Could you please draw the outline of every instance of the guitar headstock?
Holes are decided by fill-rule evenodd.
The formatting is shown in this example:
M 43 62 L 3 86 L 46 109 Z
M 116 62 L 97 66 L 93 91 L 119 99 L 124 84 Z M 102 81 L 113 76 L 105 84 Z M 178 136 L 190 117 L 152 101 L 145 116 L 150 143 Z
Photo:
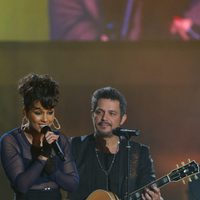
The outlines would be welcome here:
M 177 168 L 178 169 L 175 169 L 168 174 L 170 181 L 175 182 L 179 181 L 187 177 L 189 177 L 189 178 L 200 172 L 199 166 L 200 165 L 196 163 L 196 161 L 192 160 L 194 161 L 188 161 L 190 162 L 186 164 L 182 163 L 182 166 Z

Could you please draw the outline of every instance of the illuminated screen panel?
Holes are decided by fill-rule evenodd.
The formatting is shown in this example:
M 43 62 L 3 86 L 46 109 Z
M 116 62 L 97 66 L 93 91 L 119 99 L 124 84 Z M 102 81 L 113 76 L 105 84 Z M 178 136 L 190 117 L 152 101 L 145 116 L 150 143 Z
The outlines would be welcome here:
M 194 39 L 199 40 L 200 14 L 200 0 L 140 0 L 65 0 L 54 0 L 32 1 L 23 0 L 17 1 L 5 0 L 0 0 L 1 7 L 0 20 L 0 41 L 44 41 L 48 40 L 75 41 L 120 41 L 159 40 L 167 40 Z
M 198 25 L 200 28 L 200 0 L 178 0 L 174 1 L 164 0 L 160 1 L 150 0 L 105 0 L 84 0 L 80 1 L 62 0 L 49 0 L 50 8 L 50 15 L 51 39 L 56 40 L 88 40 L 111 41 L 126 40 L 130 41 L 166 39 L 181 39 L 185 40 L 194 39 L 200 39 L 200 35 L 198 35 Z

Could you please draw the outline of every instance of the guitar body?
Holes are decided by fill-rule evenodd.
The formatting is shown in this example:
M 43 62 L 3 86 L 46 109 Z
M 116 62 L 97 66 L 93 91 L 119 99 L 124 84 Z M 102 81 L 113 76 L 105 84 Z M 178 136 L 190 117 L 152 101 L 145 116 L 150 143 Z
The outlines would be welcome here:
M 97 190 L 96 190 L 90 194 L 86 200 L 119 200 L 119 199 L 114 193 L 107 191 L 99 189 Z

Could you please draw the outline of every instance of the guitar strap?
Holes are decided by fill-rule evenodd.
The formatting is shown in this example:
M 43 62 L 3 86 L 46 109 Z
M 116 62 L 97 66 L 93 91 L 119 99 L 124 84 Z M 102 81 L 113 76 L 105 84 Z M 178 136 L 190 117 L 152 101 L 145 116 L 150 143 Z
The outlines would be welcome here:
M 131 152 L 132 156 L 131 154 L 130 170 L 130 176 L 133 177 L 137 177 L 138 173 L 137 175 L 138 163 L 140 152 L 140 145 L 137 143 L 133 142 L 132 144 L 131 142 Z

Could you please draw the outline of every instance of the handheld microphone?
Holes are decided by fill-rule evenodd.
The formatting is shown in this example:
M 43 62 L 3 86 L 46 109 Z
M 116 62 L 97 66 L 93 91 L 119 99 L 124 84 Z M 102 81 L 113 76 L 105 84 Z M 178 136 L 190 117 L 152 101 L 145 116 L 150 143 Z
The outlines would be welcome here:
M 61 148 L 60 149 L 60 144 L 59 146 L 58 141 L 54 141 L 51 145 L 52 145 L 54 152 L 55 150 L 56 156 L 57 154 L 59 158 L 63 161 L 65 161 L 64 154 Z M 45 135 L 48 131 L 52 131 L 50 127 L 49 126 L 45 126 L 41 128 L 41 133 L 43 133 Z
M 133 136 L 139 136 L 140 135 L 140 131 L 136 129 L 131 129 L 133 130 L 129 129 L 126 129 L 118 127 L 118 128 L 113 129 L 112 133 L 115 135 L 120 137 L 121 136 L 125 136 L 123 137 L 129 138 Z

